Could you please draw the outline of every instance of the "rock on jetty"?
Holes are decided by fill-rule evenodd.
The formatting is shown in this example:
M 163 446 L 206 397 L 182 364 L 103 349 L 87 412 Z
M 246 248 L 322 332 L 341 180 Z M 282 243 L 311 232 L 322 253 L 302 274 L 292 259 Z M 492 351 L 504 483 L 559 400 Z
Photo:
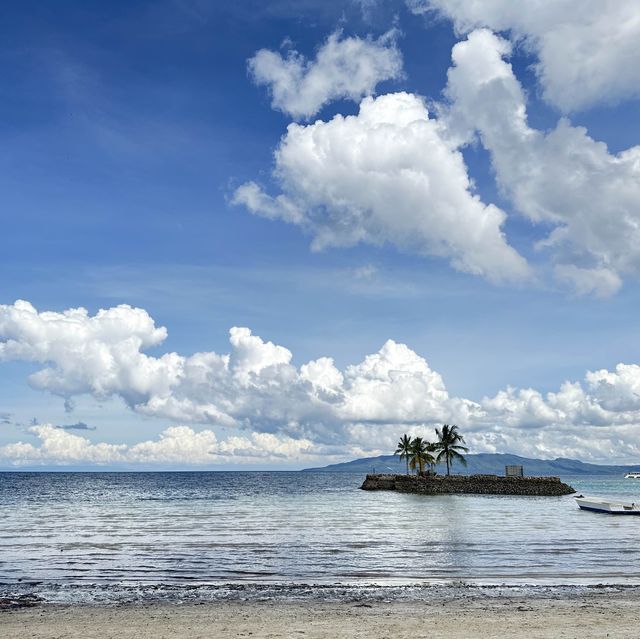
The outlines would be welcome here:
M 496 475 L 474 475 L 466 476 L 460 475 L 442 476 L 386 474 L 368 474 L 360 488 L 364 490 L 394 490 L 405 493 L 416 493 L 433 495 L 438 494 L 488 494 L 511 495 L 540 496 L 559 496 L 571 494 L 576 492 L 572 487 L 561 481 L 559 477 L 504 477 Z

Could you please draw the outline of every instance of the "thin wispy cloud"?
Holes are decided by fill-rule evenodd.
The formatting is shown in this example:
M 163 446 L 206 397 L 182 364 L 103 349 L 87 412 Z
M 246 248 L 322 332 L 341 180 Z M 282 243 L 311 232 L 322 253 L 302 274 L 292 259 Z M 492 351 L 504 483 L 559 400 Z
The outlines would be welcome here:
M 54 426 L 59 429 L 66 430 L 79 430 L 92 431 L 96 430 L 96 426 L 91 426 L 85 423 L 80 421 L 72 424 L 60 425 Z

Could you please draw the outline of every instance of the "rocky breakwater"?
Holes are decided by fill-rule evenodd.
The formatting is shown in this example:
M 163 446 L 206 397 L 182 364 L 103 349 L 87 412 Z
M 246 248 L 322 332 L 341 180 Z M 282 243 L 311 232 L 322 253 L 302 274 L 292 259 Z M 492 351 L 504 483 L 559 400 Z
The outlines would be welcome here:
M 576 492 L 571 486 L 563 482 L 557 477 L 504 477 L 496 475 L 475 475 L 429 476 L 377 474 L 368 474 L 360 488 L 364 490 L 393 490 L 405 493 L 415 493 L 432 495 L 441 494 L 485 494 L 539 496 L 559 496 L 571 494 Z

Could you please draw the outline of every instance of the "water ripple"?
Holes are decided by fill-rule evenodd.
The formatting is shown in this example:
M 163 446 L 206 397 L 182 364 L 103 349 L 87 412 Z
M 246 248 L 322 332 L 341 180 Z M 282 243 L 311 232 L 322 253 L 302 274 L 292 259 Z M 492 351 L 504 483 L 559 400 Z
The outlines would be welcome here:
M 51 584 L 163 584 L 247 582 L 255 583 L 336 582 L 424 583 L 462 580 L 488 583 L 637 583 L 640 579 L 639 518 L 612 518 L 579 511 L 571 498 L 533 498 L 482 496 L 421 496 L 358 491 L 362 477 L 348 474 L 292 473 L 2 473 L 0 481 L 0 582 L 42 581 Z M 572 482 L 579 491 L 592 494 L 619 494 L 637 500 L 629 491 L 638 488 L 623 480 L 581 479 Z

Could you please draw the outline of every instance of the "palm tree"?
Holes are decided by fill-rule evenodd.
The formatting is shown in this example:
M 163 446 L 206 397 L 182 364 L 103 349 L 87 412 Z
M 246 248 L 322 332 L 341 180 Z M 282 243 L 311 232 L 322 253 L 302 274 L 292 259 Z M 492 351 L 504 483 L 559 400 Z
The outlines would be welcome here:
M 450 476 L 450 467 L 456 459 L 466 466 L 467 464 L 466 460 L 460 451 L 468 452 L 468 448 L 464 446 L 465 442 L 464 437 L 459 434 L 456 425 L 452 425 L 444 424 L 442 430 L 436 429 L 438 440 L 435 444 L 435 450 L 439 451 L 436 460 L 439 464 L 444 458 L 447 468 L 447 476 Z
M 412 454 L 412 441 L 410 437 L 405 433 L 400 439 L 397 445 L 397 449 L 393 455 L 400 454 L 400 460 L 406 459 L 407 470 L 407 474 L 409 474 L 409 461 Z
M 420 475 L 424 472 L 425 463 L 431 465 L 436 461 L 429 452 L 431 444 L 419 437 L 415 437 L 411 443 L 411 451 L 410 466 L 412 470 L 415 470 L 417 465 Z

